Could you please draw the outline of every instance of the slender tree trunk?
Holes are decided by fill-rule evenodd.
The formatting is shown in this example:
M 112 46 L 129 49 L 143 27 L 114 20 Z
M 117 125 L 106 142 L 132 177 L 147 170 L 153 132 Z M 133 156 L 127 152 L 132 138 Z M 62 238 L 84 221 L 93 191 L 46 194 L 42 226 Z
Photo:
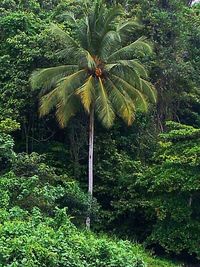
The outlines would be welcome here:
M 90 112 L 89 119 L 89 150 L 88 167 L 88 188 L 89 198 L 90 204 L 92 199 L 93 193 L 93 155 L 94 133 L 94 107 L 92 107 Z M 91 220 L 90 215 L 90 208 L 92 207 L 89 207 L 88 214 L 88 216 L 86 220 L 86 228 L 89 229 L 90 229 Z

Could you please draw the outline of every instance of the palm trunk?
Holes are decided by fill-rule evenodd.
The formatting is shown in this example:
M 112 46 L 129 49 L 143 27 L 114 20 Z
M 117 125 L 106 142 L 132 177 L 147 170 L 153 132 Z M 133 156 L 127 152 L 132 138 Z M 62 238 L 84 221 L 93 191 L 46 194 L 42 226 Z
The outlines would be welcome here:
M 93 155 L 94 133 L 94 107 L 92 107 L 90 112 L 89 121 L 89 151 L 88 168 L 88 188 L 89 200 L 91 204 L 93 193 Z M 88 216 L 86 220 L 86 228 L 89 229 L 90 229 L 91 221 L 90 215 L 90 211 L 91 207 L 89 207 L 88 214 Z

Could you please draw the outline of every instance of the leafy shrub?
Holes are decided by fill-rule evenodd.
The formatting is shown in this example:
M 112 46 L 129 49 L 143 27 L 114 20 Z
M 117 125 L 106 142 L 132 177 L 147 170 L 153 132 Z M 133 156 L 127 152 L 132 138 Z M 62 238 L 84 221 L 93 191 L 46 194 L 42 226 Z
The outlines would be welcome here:
M 57 210 L 56 214 L 54 218 L 44 217 L 38 209 L 33 209 L 32 215 L 16 206 L 9 211 L 2 209 L 0 213 L 0 266 L 21 266 L 25 267 L 36 266 L 47 266 L 92 267 L 145 267 L 146 265 L 142 259 L 142 255 L 140 255 L 138 246 L 134 246 L 130 243 L 126 241 L 112 241 L 108 238 L 104 236 L 96 236 L 89 232 L 80 232 L 70 221 L 66 214 L 65 210 Z
M 4 133 L 0 133 L 0 170 L 2 171 L 6 169 L 9 165 L 10 161 L 13 159 L 14 155 L 13 149 L 14 143 L 13 138 L 9 135 Z
M 79 224 L 84 223 L 90 205 L 90 201 L 87 195 L 79 187 L 77 183 L 65 175 L 61 176 L 56 174 L 55 170 L 44 163 L 44 156 L 33 153 L 30 155 L 24 154 L 18 154 L 13 162 L 11 170 L 0 177 L 0 197 L 1 201 L 0 206 L 1 208 L 8 207 L 19 206 L 24 209 L 30 211 L 35 207 L 40 208 L 45 214 L 52 215 L 56 206 L 68 208 L 68 213 L 74 217 L 74 223 Z M 91 211 L 94 216 L 98 209 L 98 206 L 95 200 L 93 200 L 92 211 Z
M 200 228 L 200 211 L 199 204 L 200 196 L 199 192 L 200 188 L 200 129 L 174 122 L 168 122 L 166 132 L 160 135 L 160 139 L 157 146 L 157 150 L 153 158 L 150 166 L 146 166 L 140 162 L 134 161 L 125 157 L 121 163 L 115 164 L 116 167 L 112 169 L 114 175 L 114 171 L 121 177 L 119 185 L 114 179 L 111 171 L 106 173 L 106 168 L 100 171 L 105 174 L 108 181 L 112 181 L 112 192 L 104 191 L 109 195 L 110 205 L 109 210 L 105 212 L 104 217 L 110 218 L 106 221 L 107 229 L 114 231 L 118 235 L 128 236 L 139 241 L 145 241 L 145 244 L 155 247 L 162 247 L 166 252 L 179 254 L 186 253 L 191 255 L 200 259 L 200 247 L 199 249 L 200 238 L 199 234 Z M 121 167 L 130 167 L 127 172 L 122 168 L 122 173 L 119 172 Z M 115 160 L 118 160 L 117 155 L 115 152 Z M 111 163 L 112 157 L 109 158 Z
M 0 123 L 0 171 L 5 171 L 9 165 L 12 160 L 14 159 L 15 155 L 14 150 L 13 152 L 14 143 L 13 139 L 9 133 L 18 129 L 19 129 L 19 124 L 14 120 L 7 118 L 8 119 L 1 120 Z
M 155 165 L 149 169 L 145 179 L 140 181 L 141 185 L 146 183 L 150 200 L 149 204 L 153 207 L 156 220 L 151 234 L 148 239 L 148 243 L 157 243 L 168 251 L 178 253 L 185 251 L 192 255 L 196 255 L 200 260 L 200 246 L 199 248 L 200 238 L 199 234 L 200 228 L 200 213 L 199 204 L 200 196 L 199 192 L 200 186 L 199 182 L 200 178 L 200 130 L 193 127 L 173 122 L 167 122 L 168 131 L 161 135 L 160 147 L 155 156 Z

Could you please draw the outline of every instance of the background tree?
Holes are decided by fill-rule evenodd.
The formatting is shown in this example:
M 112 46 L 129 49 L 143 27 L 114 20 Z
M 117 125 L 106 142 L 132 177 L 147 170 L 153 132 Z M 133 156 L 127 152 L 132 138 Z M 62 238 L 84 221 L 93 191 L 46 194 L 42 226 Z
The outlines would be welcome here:
M 80 104 L 82 104 L 85 110 L 89 115 L 89 164 L 88 168 L 89 174 L 89 193 L 93 195 L 93 153 L 94 131 L 94 112 L 103 126 L 108 128 L 112 126 L 115 118 L 115 114 L 123 119 L 127 125 L 131 125 L 134 120 L 136 110 L 147 111 L 148 101 L 156 102 L 156 93 L 152 84 L 147 81 L 148 76 L 146 70 L 137 58 L 151 53 L 151 47 L 145 42 L 143 37 L 133 42 L 127 44 L 126 35 L 137 26 L 136 20 L 128 20 L 122 23 L 115 24 L 116 18 L 123 14 L 122 10 L 118 5 L 106 11 L 103 1 L 97 1 L 90 11 L 78 27 L 75 39 L 55 25 L 52 26 L 53 33 L 57 37 L 65 44 L 65 48 L 59 52 L 60 57 L 65 57 L 68 62 L 71 61 L 71 65 L 65 65 L 39 70 L 33 73 L 31 79 L 32 88 L 42 88 L 40 106 L 40 116 L 46 115 L 56 106 L 56 116 L 60 126 L 65 127 L 71 117 L 75 115 L 80 109 Z M 73 20 L 76 26 L 77 23 L 73 16 L 66 14 Z M 90 218 L 88 217 L 86 224 L 90 227 Z

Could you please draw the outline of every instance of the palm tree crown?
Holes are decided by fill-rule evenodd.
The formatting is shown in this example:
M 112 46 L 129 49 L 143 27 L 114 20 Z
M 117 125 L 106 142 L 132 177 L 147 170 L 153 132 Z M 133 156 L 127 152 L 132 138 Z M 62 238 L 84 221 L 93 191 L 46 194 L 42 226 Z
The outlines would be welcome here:
M 133 42 L 127 44 L 127 36 L 137 25 L 136 21 L 132 20 L 128 20 L 122 23 L 117 23 L 118 17 L 123 14 L 122 10 L 119 5 L 107 10 L 101 0 L 95 3 L 92 12 L 86 15 L 82 24 L 77 24 L 73 17 L 74 24 L 77 28 L 77 38 L 73 39 L 64 31 L 54 24 L 51 27 L 53 34 L 63 42 L 63 49 L 59 51 L 59 55 L 67 60 L 67 64 L 60 66 L 38 70 L 33 73 L 31 77 L 31 83 L 33 88 L 41 88 L 40 113 L 41 116 L 48 114 L 55 106 L 56 110 L 56 116 L 61 127 L 65 127 L 69 119 L 79 111 L 81 104 L 89 114 L 93 108 L 98 118 L 105 127 L 111 127 L 114 121 L 116 115 L 124 120 L 128 125 L 132 124 L 137 108 L 146 112 L 149 101 L 156 102 L 156 93 L 152 84 L 147 80 L 148 76 L 146 70 L 136 57 L 151 53 L 151 49 L 150 45 L 146 43 L 144 37 L 140 38 Z

